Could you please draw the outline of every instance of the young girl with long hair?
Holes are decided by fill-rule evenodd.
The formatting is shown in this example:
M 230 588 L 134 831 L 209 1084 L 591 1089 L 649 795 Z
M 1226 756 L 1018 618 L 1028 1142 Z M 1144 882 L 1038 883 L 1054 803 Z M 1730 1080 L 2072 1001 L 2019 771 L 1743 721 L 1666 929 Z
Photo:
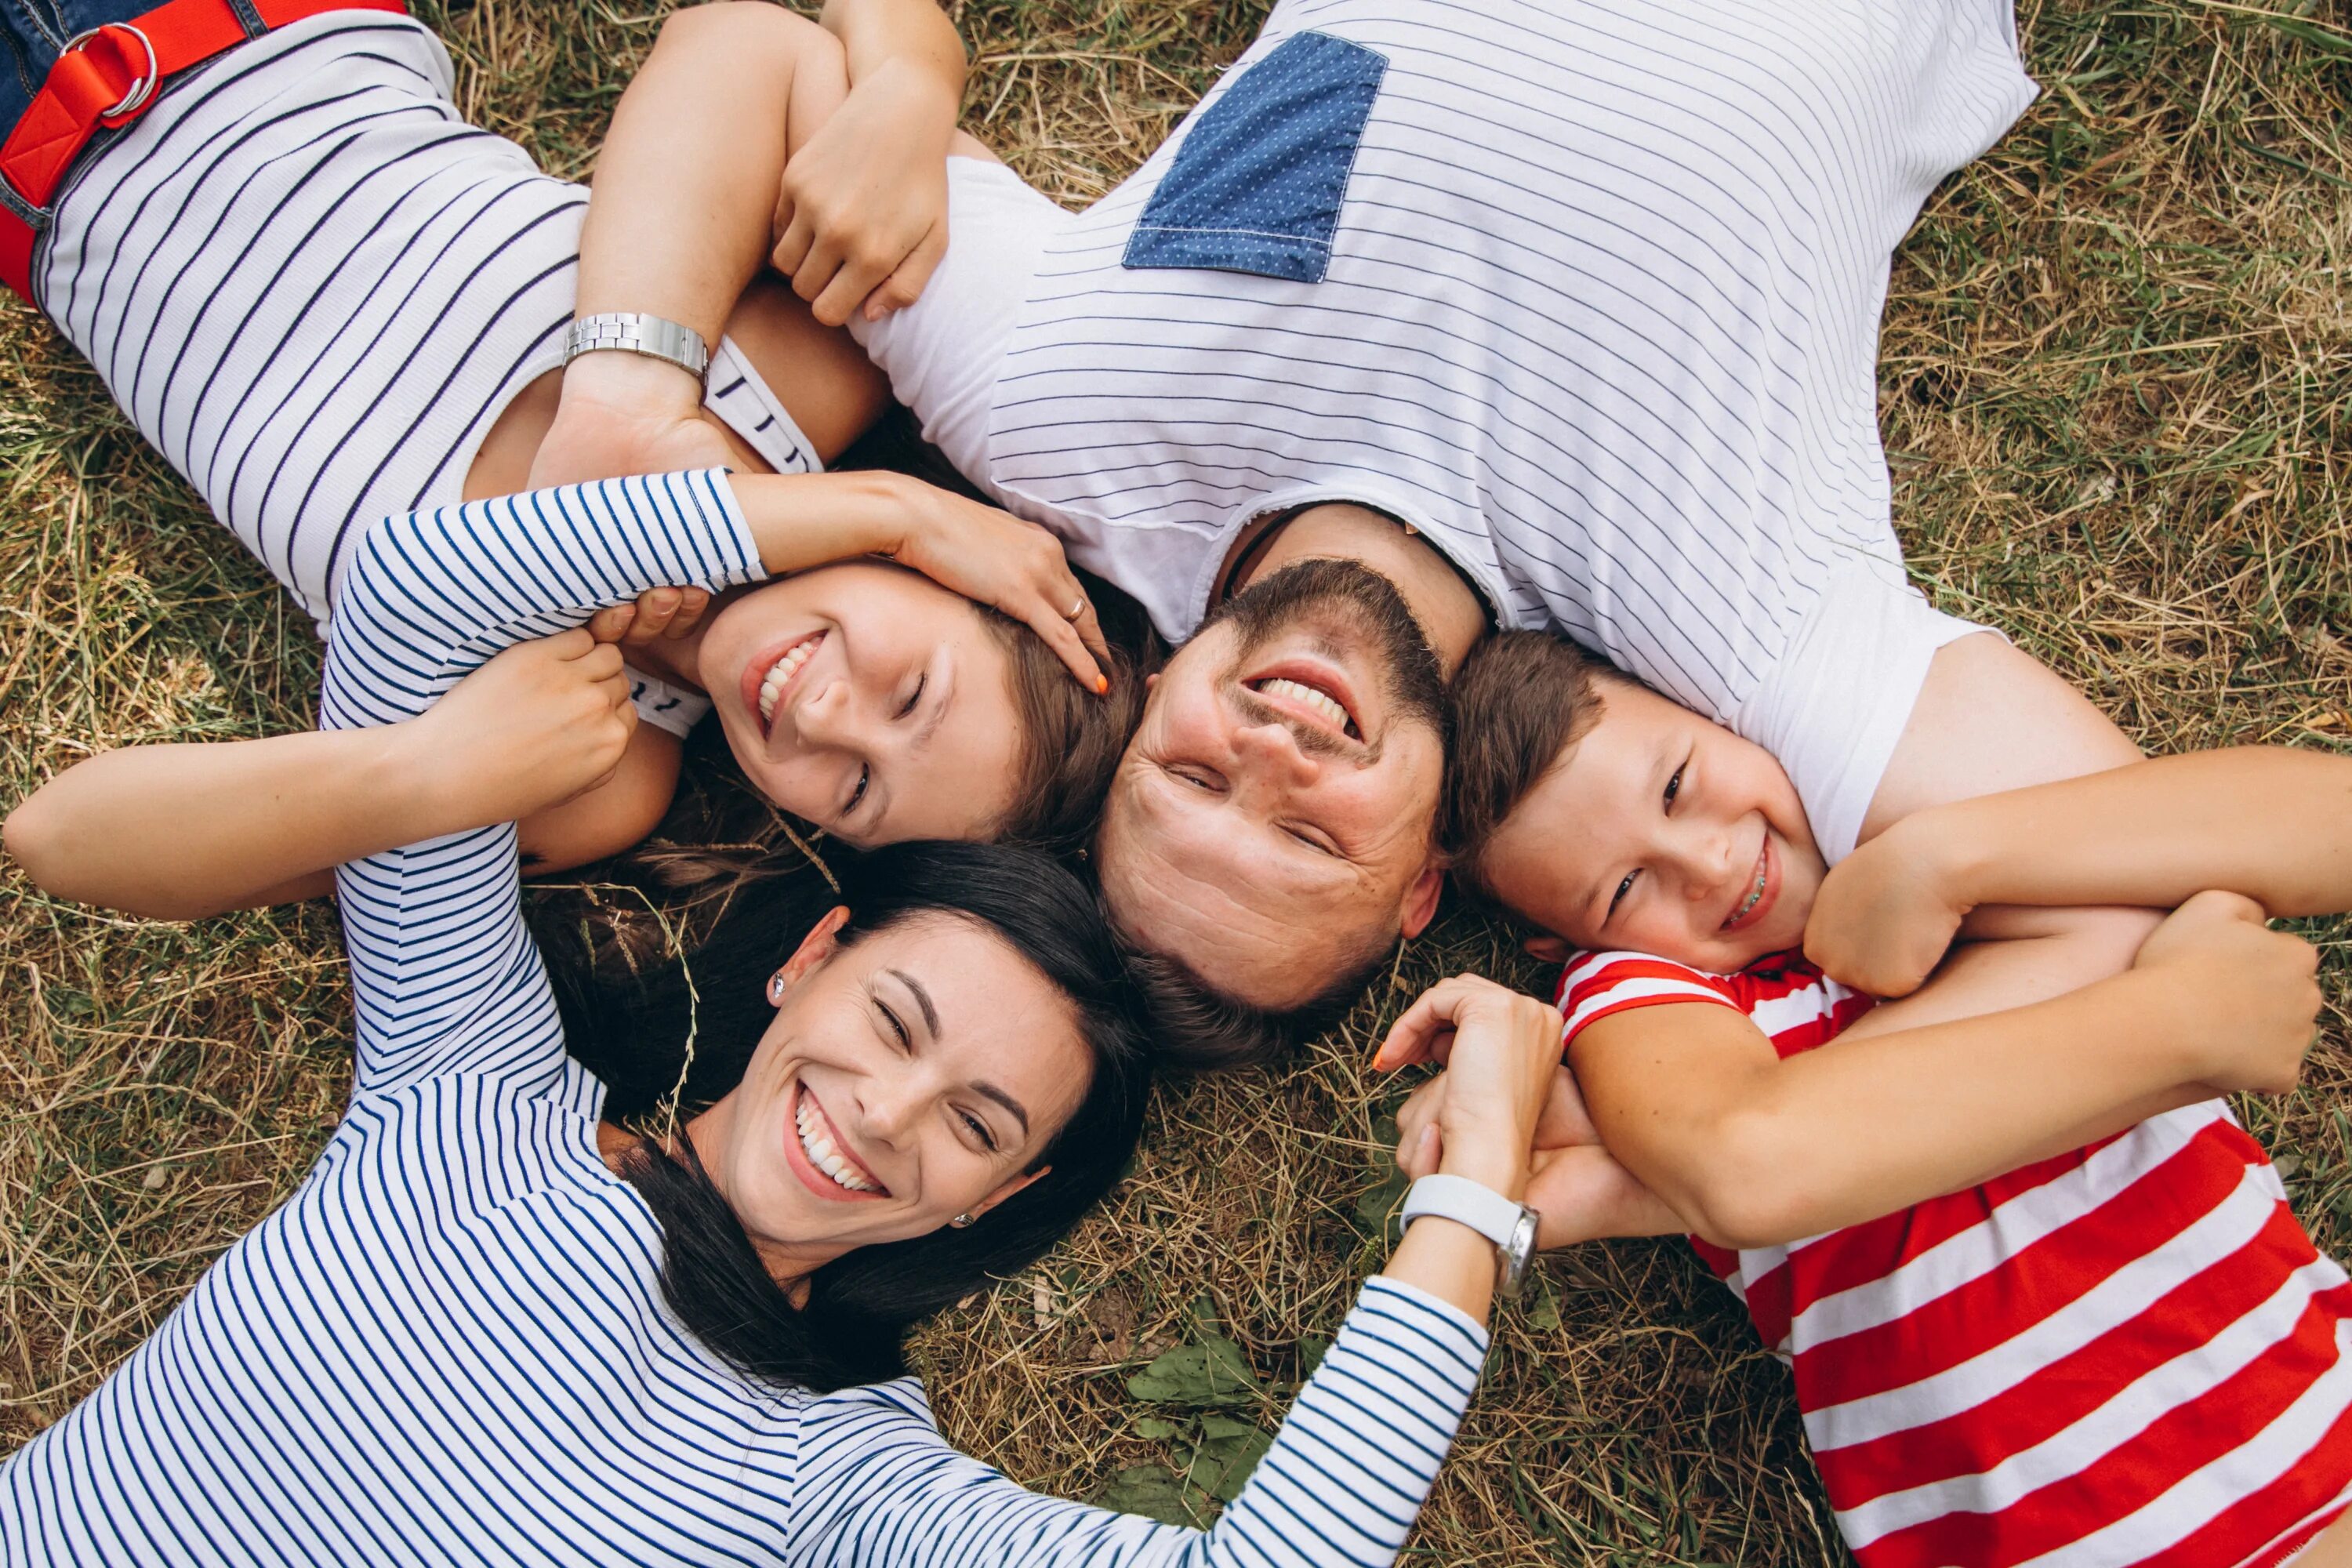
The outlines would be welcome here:
M 379 8 L 330 11 L 266 32 L 162 83 L 129 123 L 100 132 L 50 197 L 30 260 L 31 294 L 145 437 L 322 627 L 356 541 L 378 517 L 522 489 L 554 408 L 570 327 L 585 189 L 543 174 L 514 143 L 466 123 L 452 103 L 453 68 L 440 43 L 415 20 Z M 686 728 L 712 708 L 749 782 L 775 804 L 850 844 L 1009 837 L 1062 848 L 1082 841 L 1139 700 L 1140 637 L 1109 647 L 1081 584 L 1047 532 L 896 473 L 824 471 L 887 403 L 880 379 L 845 336 L 820 329 L 772 281 L 742 299 L 694 396 L 708 461 L 792 477 L 793 527 L 822 533 L 826 549 L 795 549 L 793 579 L 735 592 L 715 608 L 673 584 L 649 595 L 625 633 L 644 725 L 608 783 L 523 827 L 527 860 L 554 868 L 620 850 L 649 832 L 671 797 Z M 59 61 L 66 35 L 113 28 L 77 50 L 124 47 L 142 0 L 71 0 L 58 33 L 40 3 L 0 15 L 21 67 L 0 95 L 0 127 L 26 111 L 23 90 Z M 854 0 L 848 19 L 879 16 L 874 72 L 924 43 L 885 0 Z M 325 867 L 309 876 L 278 894 L 322 890 Z M 563 553 L 524 569 L 560 579 Z M 854 213 L 828 233 L 863 234 Z

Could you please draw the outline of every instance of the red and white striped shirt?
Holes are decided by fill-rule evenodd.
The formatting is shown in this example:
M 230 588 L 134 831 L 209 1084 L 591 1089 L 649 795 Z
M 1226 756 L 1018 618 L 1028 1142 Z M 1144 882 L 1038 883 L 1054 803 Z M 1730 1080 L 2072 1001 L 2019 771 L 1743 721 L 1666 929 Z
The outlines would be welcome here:
M 2265 1153 L 2217 1100 L 2168 1112 L 2087 1147 L 1871 1222 L 1782 1246 L 1732 1252 L 1695 1241 L 1703 1258 L 1743 1300 L 1765 1341 L 1792 1366 L 1802 1421 L 1846 1541 L 1864 1568 L 2006 1568 L 2019 1563 L 2268 1568 L 2289 1559 L 2352 1502 L 2352 1365 L 2344 1355 L 2352 1280 L 2309 1241 Z M 1597 1019 L 1638 1007 L 1685 1003 L 1731 1006 L 1755 1020 L 1783 1058 L 1828 1042 L 1873 1005 L 1790 952 L 1725 977 L 1628 952 L 1583 954 L 1563 973 L 1559 998 L 1570 1040 Z

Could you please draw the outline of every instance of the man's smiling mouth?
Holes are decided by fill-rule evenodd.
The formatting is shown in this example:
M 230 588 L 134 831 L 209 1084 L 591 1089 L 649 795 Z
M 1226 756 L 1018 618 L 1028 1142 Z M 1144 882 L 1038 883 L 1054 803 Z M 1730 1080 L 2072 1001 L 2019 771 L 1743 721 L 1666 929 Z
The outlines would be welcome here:
M 1290 670 L 1243 679 L 1243 686 L 1269 705 L 1348 740 L 1361 743 L 1364 736 L 1344 690 L 1333 689 L 1336 684 L 1310 678 L 1306 671 Z

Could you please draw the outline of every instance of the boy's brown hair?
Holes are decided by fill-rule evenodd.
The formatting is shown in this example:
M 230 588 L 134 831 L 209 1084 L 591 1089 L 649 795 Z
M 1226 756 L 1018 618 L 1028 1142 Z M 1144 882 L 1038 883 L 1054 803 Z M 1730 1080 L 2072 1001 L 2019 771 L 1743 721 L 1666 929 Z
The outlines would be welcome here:
M 1492 902 L 1492 894 L 1479 869 L 1479 858 L 1488 841 L 1537 784 L 1591 728 L 1603 711 L 1602 681 L 1616 672 L 1565 639 L 1541 631 L 1507 631 L 1491 636 L 1471 652 L 1451 687 L 1454 742 L 1440 814 L 1438 841 L 1465 892 Z

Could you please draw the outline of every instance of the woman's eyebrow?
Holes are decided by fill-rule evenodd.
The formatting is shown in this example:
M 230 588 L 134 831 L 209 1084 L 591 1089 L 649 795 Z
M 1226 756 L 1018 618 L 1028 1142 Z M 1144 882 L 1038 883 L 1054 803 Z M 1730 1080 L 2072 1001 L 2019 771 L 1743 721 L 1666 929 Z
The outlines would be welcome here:
M 935 1005 L 926 988 L 913 976 L 901 970 L 891 968 L 884 971 L 898 981 L 911 994 L 921 1013 L 929 1034 L 935 1038 L 940 1035 L 940 1020 Z
M 992 1084 L 982 1082 L 973 1085 L 974 1091 L 1003 1107 L 1019 1121 L 1024 1140 L 1029 1136 L 1030 1121 L 1024 1108 L 1006 1091 Z

